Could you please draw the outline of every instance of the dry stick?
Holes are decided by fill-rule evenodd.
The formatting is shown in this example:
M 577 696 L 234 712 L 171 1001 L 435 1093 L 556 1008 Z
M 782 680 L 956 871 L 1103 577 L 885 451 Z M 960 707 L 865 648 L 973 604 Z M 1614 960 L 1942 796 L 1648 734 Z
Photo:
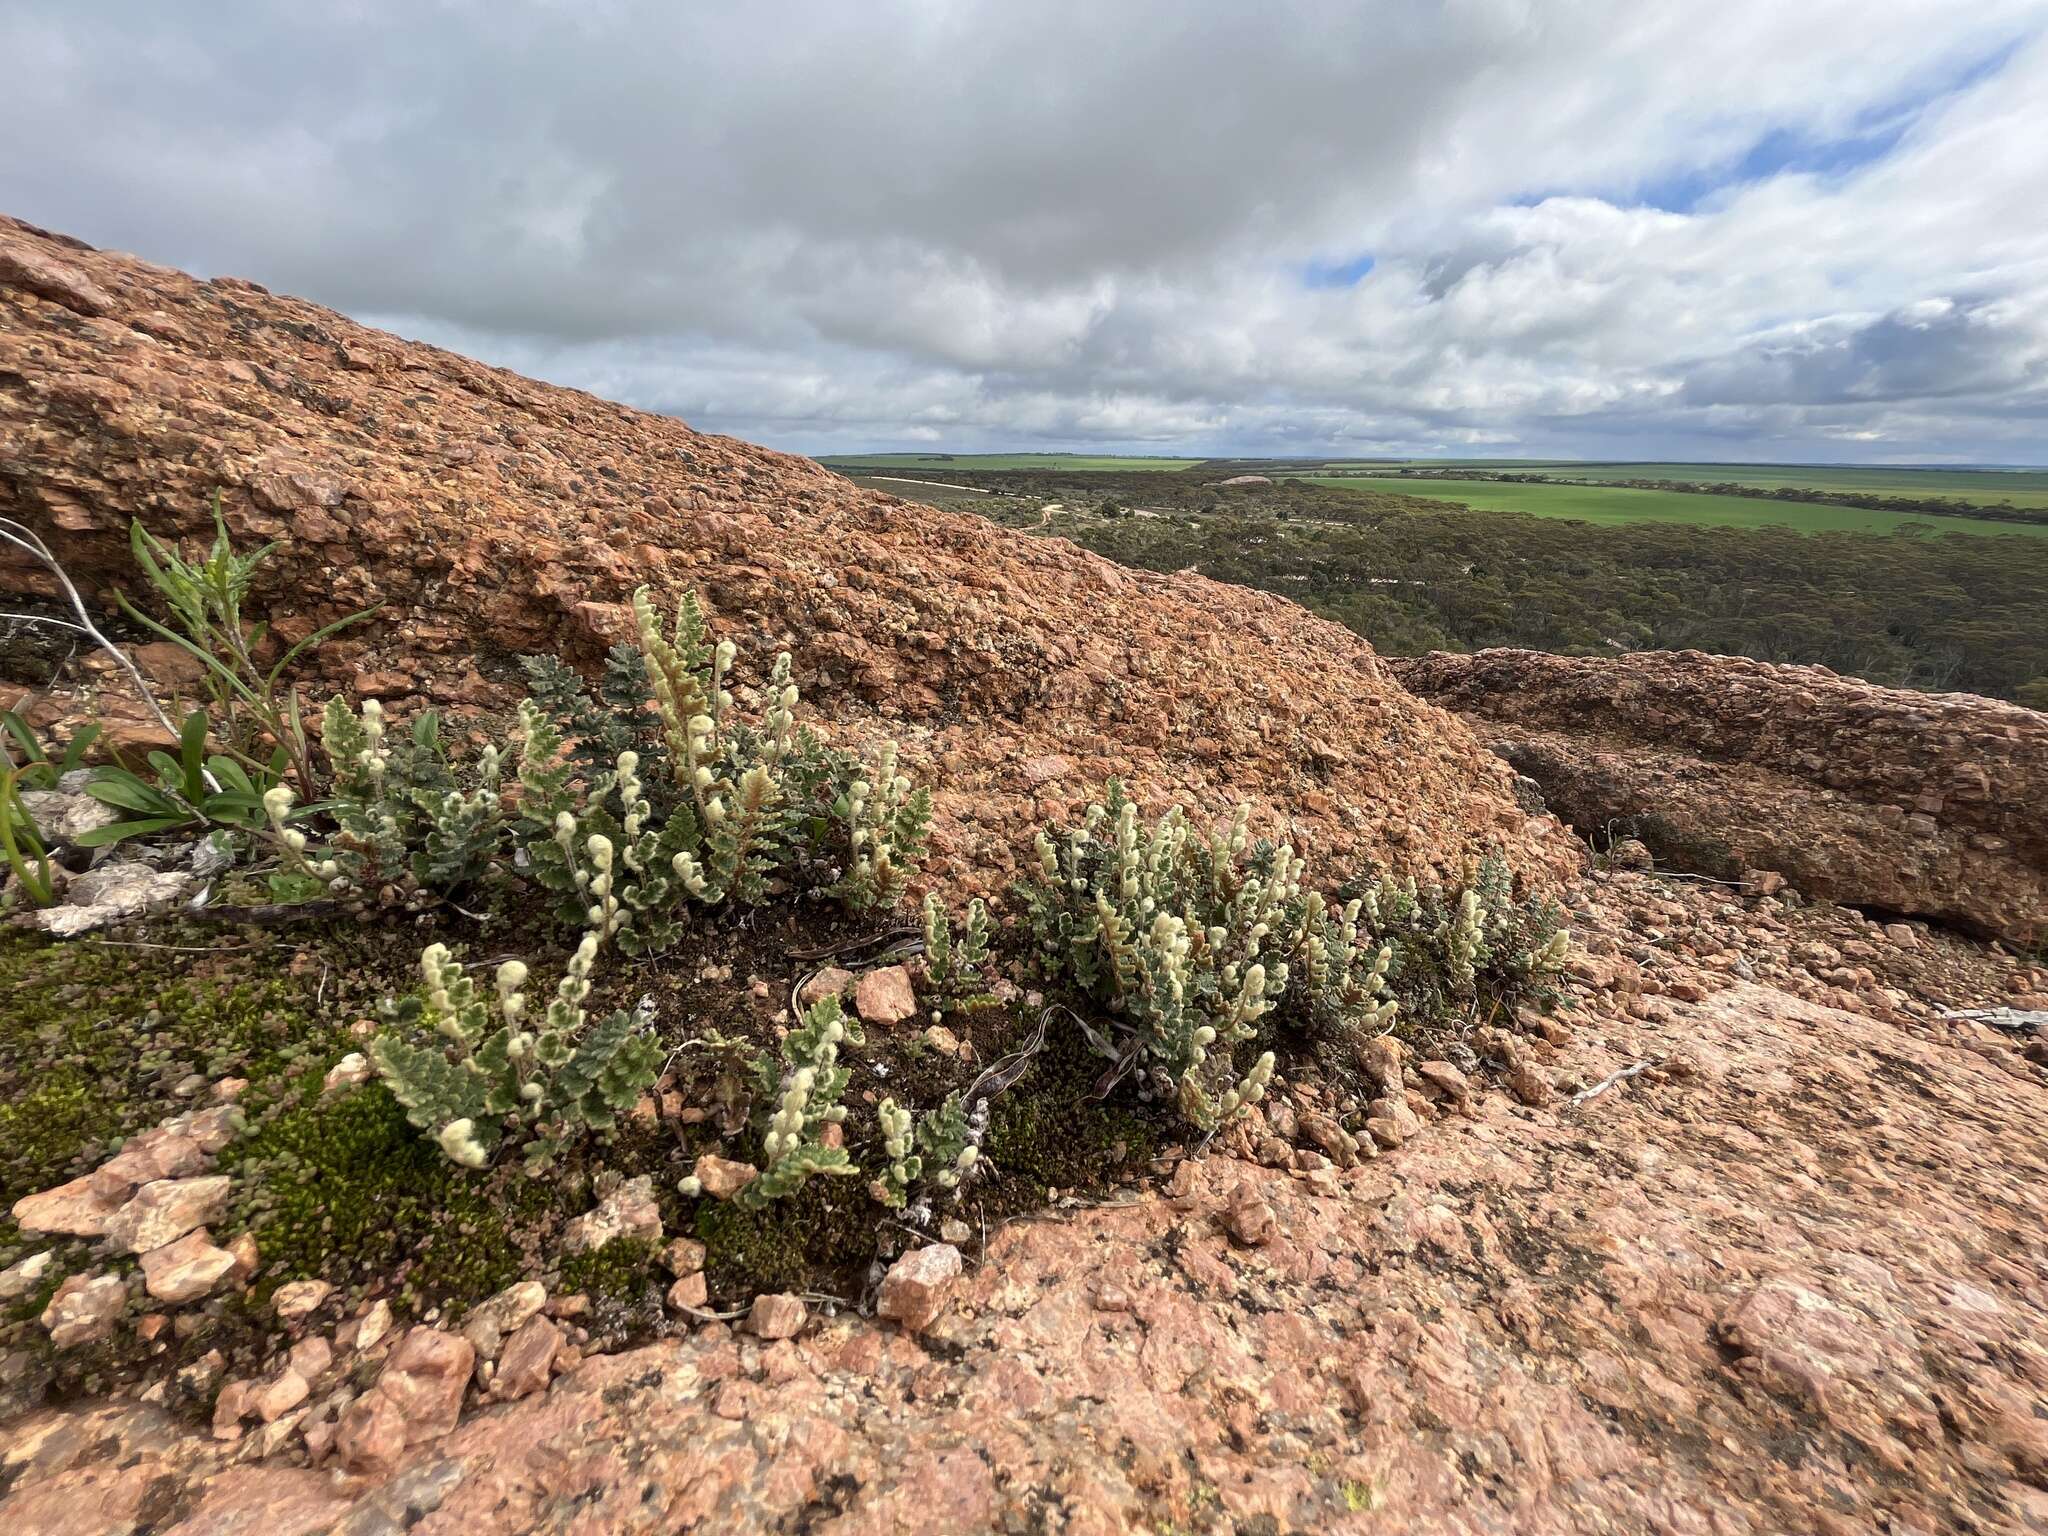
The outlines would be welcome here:
M 126 653 L 94 625 L 80 594 L 71 579 L 39 536 L 24 524 L 10 518 L 0 518 L 0 538 L 28 553 L 46 567 L 58 580 L 80 621 L 78 627 L 112 657 L 128 674 L 141 698 L 167 732 L 175 739 L 179 733 L 150 690 L 138 667 Z
M 0 613 L 0 621 L 39 624 L 65 629 L 77 633 L 90 633 L 81 626 L 72 622 L 47 616 L 22 613 Z
M 1663 1058 L 1649 1058 L 1616 1072 L 1593 1086 L 1574 1095 L 1570 1102 L 1574 1105 L 1582 1104 L 1603 1093 L 1617 1084 L 1660 1064 Z

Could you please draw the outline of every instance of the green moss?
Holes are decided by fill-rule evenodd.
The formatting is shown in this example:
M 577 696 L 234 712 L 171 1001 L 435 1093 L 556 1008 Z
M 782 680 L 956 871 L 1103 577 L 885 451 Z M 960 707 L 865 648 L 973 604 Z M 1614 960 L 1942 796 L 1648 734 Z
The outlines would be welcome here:
M 13 932 L 0 937 L 0 1206 L 85 1171 L 121 1138 L 192 1106 L 174 1090 L 188 1077 L 243 1076 L 257 1089 L 323 1051 L 338 1050 L 339 1026 L 308 1008 L 302 983 L 278 974 L 271 960 L 222 974 L 216 954 L 82 940 L 63 942 Z
M 635 1301 L 648 1283 L 660 1246 L 646 1239 L 618 1238 L 596 1249 L 564 1258 L 560 1268 L 560 1290 L 566 1293 L 582 1292 L 595 1303 Z
M 698 1206 L 695 1234 L 707 1247 L 707 1279 L 715 1295 L 742 1299 L 757 1292 L 855 1286 L 876 1250 L 875 1230 L 890 1213 L 868 1196 L 865 1178 L 815 1178 L 791 1195 L 756 1211 L 707 1199 Z
M 1077 1030 L 1051 1032 L 1046 1046 L 1017 1087 L 993 1102 L 985 1153 L 995 1169 L 994 1180 L 1005 1208 L 1022 1209 L 1042 1202 L 1049 1187 L 1065 1190 L 1093 1187 L 1113 1180 L 1126 1168 L 1149 1160 L 1162 1141 L 1162 1124 L 1128 1107 L 1128 1090 L 1119 1088 L 1107 1101 L 1094 1098 L 1094 1088 L 1110 1063 L 1091 1052 Z
M 473 1303 L 518 1279 L 530 1266 L 518 1238 L 542 1227 L 554 1212 L 554 1191 L 512 1168 L 481 1177 L 451 1164 L 431 1141 L 414 1132 L 389 1090 L 375 1083 L 334 1098 L 321 1096 L 319 1076 L 309 1073 L 299 1083 L 297 1097 L 225 1153 L 222 1166 L 237 1173 L 236 1202 L 225 1230 L 254 1232 L 263 1258 L 263 1289 L 291 1279 L 322 1278 L 344 1287 L 395 1278 L 400 1300 L 413 1307 Z

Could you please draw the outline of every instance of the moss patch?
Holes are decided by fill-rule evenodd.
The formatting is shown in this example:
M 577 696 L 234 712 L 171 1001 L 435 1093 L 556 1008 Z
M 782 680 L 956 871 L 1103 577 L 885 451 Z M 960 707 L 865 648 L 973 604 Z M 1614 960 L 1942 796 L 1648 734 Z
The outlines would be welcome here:
M 236 1175 L 235 1202 L 223 1231 L 254 1233 L 262 1256 L 261 1296 L 285 1281 L 318 1277 L 342 1287 L 390 1291 L 407 1311 L 476 1302 L 525 1274 L 534 1244 L 520 1241 L 528 1230 L 543 1228 L 558 1209 L 552 1187 L 517 1173 L 479 1177 L 450 1163 L 433 1143 L 414 1132 L 389 1090 L 374 1083 L 332 1098 L 321 1095 L 319 1075 L 309 1073 L 297 1083 L 297 1095 L 225 1152 L 220 1167 Z

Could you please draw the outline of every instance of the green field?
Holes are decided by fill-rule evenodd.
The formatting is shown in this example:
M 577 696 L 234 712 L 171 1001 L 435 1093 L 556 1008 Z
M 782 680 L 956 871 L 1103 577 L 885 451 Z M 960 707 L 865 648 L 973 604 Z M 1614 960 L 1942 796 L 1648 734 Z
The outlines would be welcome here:
M 1202 459 L 1128 456 L 1093 456 L 1059 453 L 975 454 L 915 453 L 828 456 L 818 460 L 828 468 L 847 472 L 887 470 L 913 471 L 943 480 L 942 470 L 989 471 L 1042 469 L 1097 472 L 1135 471 L 1178 471 L 1206 462 Z
M 1574 480 L 1615 481 L 1652 479 L 1745 485 L 1766 489 L 1790 488 L 1827 493 L 1949 498 L 1992 507 L 2006 502 L 2018 509 L 2048 509 L 2048 470 L 1988 470 L 1687 462 L 1590 462 L 1476 459 L 1472 460 L 1411 460 L 1328 464 L 1327 469 L 1355 469 L 1364 474 L 1388 474 L 1395 469 L 1468 469 L 1476 471 L 1547 475 Z
M 1739 528 L 1788 527 L 1811 532 L 1828 531 L 1891 532 L 1910 522 L 1941 532 L 2048 538 L 2048 525 L 1963 517 L 1922 517 L 1860 508 L 1619 487 L 1515 484 L 1484 480 L 1395 479 L 1385 476 L 1317 477 L 1321 482 L 1340 487 L 1460 502 L 1476 510 L 1510 510 L 1601 524 L 1668 522 Z

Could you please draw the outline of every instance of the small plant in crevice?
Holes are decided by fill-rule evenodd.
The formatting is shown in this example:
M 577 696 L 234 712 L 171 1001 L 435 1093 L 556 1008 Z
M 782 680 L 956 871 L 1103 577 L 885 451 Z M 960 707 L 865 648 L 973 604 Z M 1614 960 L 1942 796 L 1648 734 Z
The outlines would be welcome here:
M 838 878 L 827 891 L 853 908 L 893 903 L 921 853 L 930 797 L 897 772 L 894 743 L 883 744 L 871 776 L 851 755 L 829 749 L 795 721 L 799 698 L 789 653 L 779 653 L 764 684 L 759 719 L 743 719 L 728 686 L 738 651 L 732 640 L 714 640 L 695 593 L 685 593 L 666 622 L 644 586 L 632 598 L 639 649 L 614 646 L 596 696 L 556 661 L 531 657 L 525 665 L 534 689 L 526 731 L 542 721 L 566 747 L 558 762 L 532 752 L 523 766 L 522 847 L 542 880 L 567 900 L 598 908 L 608 904 L 592 890 L 608 884 L 625 945 L 659 949 L 673 934 L 654 913 L 683 897 L 703 906 L 753 905 L 829 877 L 816 872 L 836 861 Z M 834 821 L 845 827 L 843 852 L 831 847 Z
M 761 1139 L 762 1153 L 755 1178 L 739 1190 L 734 1200 L 744 1208 L 754 1210 L 795 1193 L 813 1176 L 850 1176 L 859 1173 L 843 1146 L 847 1108 L 840 1101 L 852 1074 L 838 1062 L 839 1046 L 864 1041 L 858 1023 L 844 1013 L 838 996 L 828 996 L 807 1008 L 800 1025 L 784 1037 L 776 1053 L 759 1055 L 753 1069 L 755 1107 L 767 1111 Z M 680 1191 L 688 1197 L 702 1193 L 701 1181 L 693 1174 L 679 1181 Z
M 1387 877 L 1357 880 L 1349 887 L 1369 929 L 1393 954 L 1386 981 L 1407 1020 L 1419 1024 L 1450 1019 L 1469 1019 L 1526 1001 L 1545 1002 L 1551 995 L 1548 979 L 1562 970 L 1569 956 L 1570 936 L 1556 907 L 1540 901 L 1515 899 L 1512 870 L 1496 852 L 1481 860 L 1469 884 L 1457 889 Z
M 124 819 L 79 835 L 80 846 L 105 846 L 132 838 L 185 829 L 217 830 L 260 837 L 271 827 L 263 797 L 279 784 L 287 765 L 284 749 L 276 749 L 268 762 L 249 766 L 239 758 L 209 750 L 211 722 L 205 711 L 195 710 L 186 715 L 179 729 L 177 755 L 154 749 L 146 757 L 155 777 L 149 780 L 121 763 L 93 770 L 84 788 L 88 795 L 125 813 Z
M 117 598 L 128 617 L 181 648 L 202 665 L 202 678 L 226 752 L 252 773 L 267 766 L 271 750 L 282 750 L 299 796 L 312 799 L 321 790 L 296 690 L 285 677 L 300 656 L 343 629 L 368 617 L 375 609 L 360 610 L 319 629 L 285 650 L 267 667 L 258 660 L 268 637 L 268 625 L 247 621 L 241 608 L 259 568 L 276 546 L 270 543 L 243 554 L 234 548 L 217 494 L 213 504 L 215 539 L 204 560 L 194 563 L 150 534 L 137 519 L 131 526 L 131 549 L 136 562 L 169 611 L 173 624 L 166 624 L 138 609 L 124 594 Z
M 30 906 L 46 907 L 56 900 L 56 868 L 43 834 L 21 794 L 58 789 L 65 776 L 78 770 L 101 729 L 91 724 L 78 731 L 55 757 L 32 726 L 15 710 L 0 710 L 0 857 L 15 879 L 14 891 Z
M 35 823 L 20 795 L 25 770 L 11 761 L 0 764 L 0 854 L 14 879 L 12 888 L 29 907 L 49 907 L 56 899 L 54 865 Z
M 521 791 L 519 820 L 514 831 L 529 875 L 557 897 L 557 916 L 566 923 L 587 925 L 599 944 L 612 943 L 628 954 L 657 953 L 672 943 L 680 929 L 681 881 L 676 861 L 697 832 L 686 810 L 656 823 L 635 749 L 622 749 L 612 767 L 585 780 L 573 780 L 557 729 L 531 699 L 521 705 L 515 740 Z
M 854 780 L 834 802 L 832 815 L 846 826 L 848 862 L 845 874 L 832 892 L 855 909 L 894 906 L 922 855 L 931 817 L 930 791 L 912 787 L 911 781 L 897 771 L 898 744 L 891 740 L 881 744 L 872 775 Z
M 583 1007 L 599 948 L 598 935 L 590 931 L 578 946 L 540 1020 L 528 1018 L 527 965 L 511 960 L 497 967 L 492 998 L 486 999 L 443 944 L 430 945 L 421 954 L 422 989 L 390 1009 L 388 1025 L 370 1042 L 369 1057 L 415 1127 L 431 1135 L 452 1162 L 481 1169 L 507 1137 L 522 1140 L 527 1170 L 538 1173 L 568 1144 L 590 1132 L 609 1131 L 657 1077 L 663 1053 L 643 1018 L 620 1009 L 592 1026 Z
M 381 702 L 369 698 L 354 711 L 338 696 L 329 700 L 323 714 L 322 747 L 329 761 L 333 790 L 326 809 L 337 827 L 326 852 L 357 887 L 372 888 L 388 883 L 452 892 L 485 878 L 499 858 L 505 838 L 500 794 L 506 754 L 495 744 L 486 744 L 467 773 L 469 787 L 464 788 L 441 732 L 439 713 L 423 710 L 402 734 L 389 732 Z
M 970 1012 L 996 1005 L 998 1000 L 984 971 L 990 960 L 990 928 L 987 907 L 978 896 L 969 901 L 963 926 L 956 937 L 941 897 L 935 892 L 927 894 L 922 910 L 925 980 L 934 1018 L 942 1018 L 947 1012 Z
M 892 1098 L 885 1098 L 876 1109 L 887 1161 L 884 1173 L 871 1184 L 871 1193 L 879 1202 L 900 1210 L 910 1203 L 910 1193 L 921 1181 L 955 1197 L 980 1164 L 981 1147 L 989 1122 L 989 1100 L 979 1098 L 971 1111 L 965 1108 L 960 1092 L 949 1094 L 938 1108 L 920 1120 Z
M 520 658 L 532 702 L 571 744 L 568 750 L 574 771 L 586 778 L 611 769 L 621 751 L 637 751 L 652 780 L 651 793 L 664 811 L 670 798 L 662 765 L 664 748 L 658 721 L 651 708 L 652 689 L 643 653 L 633 645 L 621 643 L 610 646 L 594 694 L 577 672 L 552 655 L 532 655 Z
M 1119 782 L 1111 780 L 1104 802 L 1090 806 L 1078 827 L 1038 837 L 1039 878 L 1020 891 L 1040 970 L 1050 981 L 1072 987 L 1110 1015 L 1111 1031 L 1096 1042 L 1118 1072 L 1137 1071 L 1148 1090 L 1177 1103 L 1182 1115 L 1198 1129 L 1213 1130 L 1265 1095 L 1276 1064 L 1272 1050 L 1241 1063 L 1240 1048 L 1270 1026 L 1368 1032 L 1382 1027 L 1394 1010 L 1383 994 L 1387 957 L 1359 943 L 1354 907 L 1334 915 L 1302 882 L 1305 863 L 1286 846 L 1250 841 L 1246 808 L 1212 838 L 1198 833 L 1178 806 L 1147 828 Z

